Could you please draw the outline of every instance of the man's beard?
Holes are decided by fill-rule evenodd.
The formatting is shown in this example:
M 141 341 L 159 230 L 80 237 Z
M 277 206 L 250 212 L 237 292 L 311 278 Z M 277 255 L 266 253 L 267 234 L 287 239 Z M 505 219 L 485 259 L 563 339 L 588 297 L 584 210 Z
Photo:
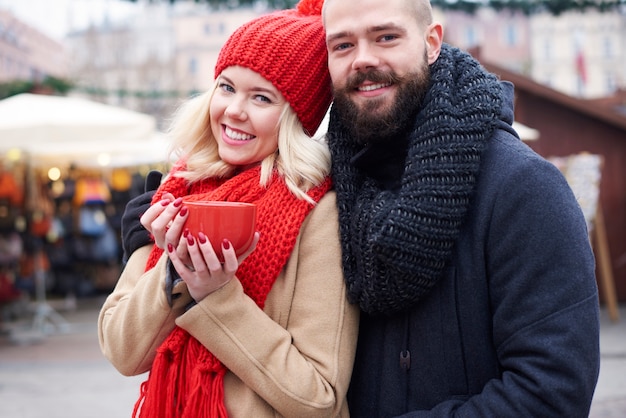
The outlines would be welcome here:
M 392 72 L 387 73 L 373 69 L 367 72 L 360 72 L 349 78 L 345 86 L 334 90 L 334 106 L 347 129 L 351 132 L 353 138 L 356 142 L 364 145 L 388 141 L 399 135 L 405 135 L 412 127 L 416 116 L 421 106 L 430 84 L 430 70 L 426 61 L 420 71 L 406 74 L 403 78 Z M 386 104 L 382 98 L 370 99 L 361 107 L 351 100 L 350 96 L 365 79 L 374 83 L 392 83 L 397 91 L 395 99 L 391 104 Z

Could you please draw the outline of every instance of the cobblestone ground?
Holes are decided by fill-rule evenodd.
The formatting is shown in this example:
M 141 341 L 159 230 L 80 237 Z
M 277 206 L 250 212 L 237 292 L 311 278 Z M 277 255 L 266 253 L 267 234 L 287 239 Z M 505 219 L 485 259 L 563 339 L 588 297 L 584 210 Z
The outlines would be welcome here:
M 103 357 L 98 346 L 96 320 L 103 298 L 78 300 L 75 306 L 68 307 L 64 301 L 54 301 L 50 305 L 55 313 L 59 315 L 55 324 L 54 315 L 47 315 L 47 327 L 44 334 L 34 331 L 32 314 L 25 319 L 2 324 L 0 332 L 0 392 L 1 416 L 8 418 L 115 418 L 130 417 L 141 384 L 147 376 L 125 377 L 119 374 Z M 600 375 L 589 418 L 626 418 L 626 305 L 620 308 L 620 322 L 609 322 L 603 310 L 600 341 L 602 354 Z

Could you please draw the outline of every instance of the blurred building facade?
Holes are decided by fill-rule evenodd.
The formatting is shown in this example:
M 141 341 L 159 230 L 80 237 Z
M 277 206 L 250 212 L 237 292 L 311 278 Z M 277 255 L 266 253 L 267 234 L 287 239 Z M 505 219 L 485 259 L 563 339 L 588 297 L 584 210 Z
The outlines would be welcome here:
M 572 11 L 556 16 L 546 12 L 527 15 L 506 10 L 498 11 L 482 8 L 471 14 L 455 11 L 447 11 L 442 15 L 445 22 L 444 39 L 448 42 L 467 50 L 479 47 L 481 59 L 527 76 L 539 83 L 569 95 L 589 99 L 610 96 L 626 88 L 626 8 L 603 12 L 590 8 L 582 12 Z
M 136 13 L 126 20 L 115 22 L 107 20 L 100 24 L 68 34 L 61 45 L 18 20 L 8 12 L 0 12 L 0 81 L 18 78 L 33 80 L 49 75 L 68 78 L 77 86 L 70 94 L 154 115 L 160 128 L 165 128 L 168 119 L 181 100 L 209 88 L 213 81 L 213 69 L 219 50 L 230 34 L 243 23 L 267 11 L 261 8 L 241 8 L 230 10 L 211 9 L 206 3 L 191 1 L 158 1 L 138 0 Z M 481 60 L 499 65 L 566 94 L 583 98 L 607 97 L 626 87 L 626 9 L 603 12 L 590 9 L 583 12 L 567 12 L 557 16 L 546 13 L 532 14 L 481 7 L 471 14 L 452 10 L 435 10 L 436 18 L 444 23 L 444 41 L 466 50 L 479 49 Z
M 68 74 L 68 57 L 63 45 L 23 22 L 14 16 L 11 12 L 0 9 L 0 83 L 17 80 L 40 81 L 49 76 L 57 78 L 65 78 Z
M 604 13 L 591 9 L 584 12 L 567 12 L 557 18 L 545 13 L 531 17 L 532 66 L 530 77 L 538 82 L 570 95 L 586 98 L 597 98 L 611 95 L 620 89 L 626 89 L 626 7 L 624 10 Z
M 176 88 L 175 65 L 175 52 L 170 19 L 165 8 L 146 8 L 132 20 L 119 23 L 108 22 L 100 26 L 91 26 L 84 30 L 72 32 L 65 39 L 65 44 L 71 57 L 70 76 L 76 86 L 71 94 L 92 100 L 126 108 L 151 115 L 161 119 L 170 111 L 172 99 L 171 92 Z
M 198 9 L 190 8 L 173 15 L 172 23 L 176 49 L 176 71 L 179 89 L 188 93 L 193 93 L 207 90 L 213 84 L 214 76 L 214 68 L 220 49 L 230 36 L 238 27 L 262 13 L 260 9 L 242 8 L 234 10 L 212 11 L 205 8 Z
M 481 60 L 489 62 L 494 62 L 512 71 L 528 75 L 531 62 L 531 45 L 530 22 L 529 17 L 520 12 L 506 11 L 498 12 L 490 8 L 479 8 L 474 15 L 460 11 L 447 11 L 439 15 L 444 23 L 444 41 L 466 50 L 473 50 L 479 47 Z
M 155 116 L 160 129 L 166 128 L 168 119 L 181 100 L 208 89 L 213 84 L 213 70 L 220 48 L 234 30 L 243 23 L 261 13 L 250 8 L 220 11 L 211 10 L 208 6 L 194 2 L 179 2 L 175 4 L 148 1 L 139 3 L 139 11 L 133 18 L 121 23 L 111 23 L 68 34 L 65 43 L 71 56 L 70 75 L 77 85 L 72 94 L 114 105 L 121 106 Z

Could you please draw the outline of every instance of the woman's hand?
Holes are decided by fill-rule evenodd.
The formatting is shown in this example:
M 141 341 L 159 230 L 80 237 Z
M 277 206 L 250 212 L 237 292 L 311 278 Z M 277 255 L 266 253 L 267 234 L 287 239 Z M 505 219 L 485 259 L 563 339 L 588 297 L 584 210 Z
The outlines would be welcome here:
M 186 220 L 188 212 L 186 207 L 184 206 L 182 197 L 176 198 L 172 195 L 168 193 L 164 195 L 162 200 L 156 203 L 146 210 L 140 219 L 141 224 L 151 233 L 158 247 L 164 249 L 166 243 L 179 242 L 183 233 L 184 224 Z
M 255 249 L 260 237 L 259 231 L 255 233 L 253 241 L 249 249 L 238 258 L 230 242 L 226 239 L 221 243 L 224 262 L 220 262 L 207 236 L 200 231 L 196 240 L 190 233 L 182 236 L 176 249 L 168 240 L 167 249 L 172 264 L 180 276 L 186 283 L 191 297 L 197 302 L 226 284 L 233 278 L 241 262 Z M 185 255 L 189 258 L 191 264 L 187 263 Z M 182 252 L 184 256 L 180 257 Z

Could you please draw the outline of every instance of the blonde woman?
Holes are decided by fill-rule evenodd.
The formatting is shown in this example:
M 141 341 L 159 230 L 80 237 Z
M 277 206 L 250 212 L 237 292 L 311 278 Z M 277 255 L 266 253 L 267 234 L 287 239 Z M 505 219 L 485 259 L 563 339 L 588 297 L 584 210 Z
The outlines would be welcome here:
M 232 35 L 222 49 L 216 65 L 214 89 L 186 103 L 176 115 L 171 131 L 181 158 L 153 196 L 153 203 L 140 219 L 155 241 L 132 252 L 116 287 L 103 306 L 99 320 L 100 344 L 105 355 L 124 375 L 135 375 L 150 371 L 134 411 L 134 417 L 267 417 L 286 416 L 301 417 L 348 416 L 346 396 L 355 350 L 359 310 L 348 303 L 342 273 L 335 196 L 330 179 L 330 154 L 324 141 L 310 137 L 317 130 L 332 99 L 320 13 L 321 1 L 302 1 L 296 10 L 271 13 L 245 24 Z M 238 258 L 228 240 L 222 243 L 224 263 L 219 262 L 205 234 L 192 235 L 182 227 L 188 214 L 182 196 L 198 199 L 252 202 L 257 205 L 258 217 L 254 249 Z

